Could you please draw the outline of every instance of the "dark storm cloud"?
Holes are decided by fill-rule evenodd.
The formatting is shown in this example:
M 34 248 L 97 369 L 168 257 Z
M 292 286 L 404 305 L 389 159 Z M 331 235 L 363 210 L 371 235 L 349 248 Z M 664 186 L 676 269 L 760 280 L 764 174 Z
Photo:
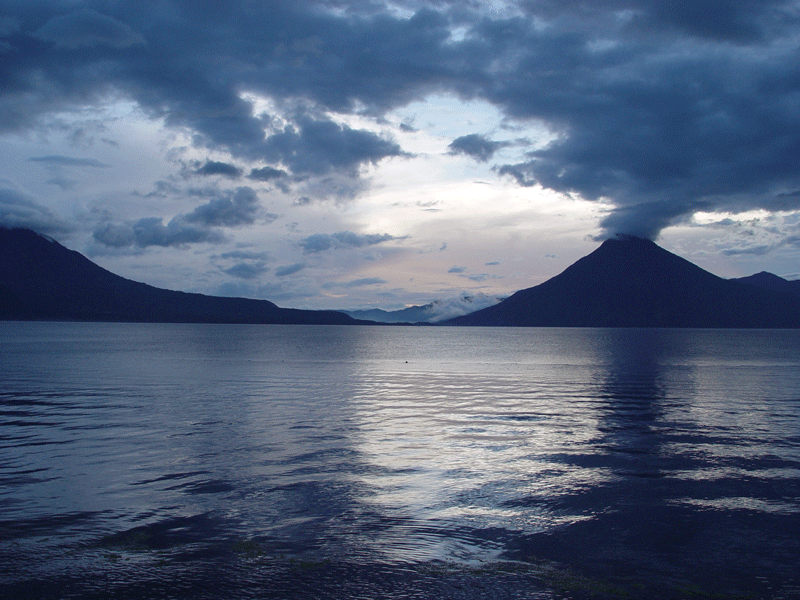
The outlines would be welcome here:
M 149 114 L 172 126 L 187 128 L 194 133 L 194 144 L 229 152 L 239 158 L 271 161 L 276 169 L 283 165 L 299 175 L 315 175 L 342 168 L 352 175 L 360 166 L 403 154 L 397 144 L 374 133 L 334 123 L 317 111 L 291 107 L 290 123 L 277 127 L 269 115 L 255 114 L 252 103 L 240 95 L 248 90 L 281 100 L 307 98 L 325 108 L 351 108 L 362 99 L 348 90 L 350 83 L 358 83 L 361 67 L 353 63 L 353 53 L 365 57 L 374 49 L 350 47 L 349 33 L 369 45 L 374 23 L 356 26 L 347 19 L 324 14 L 316 5 L 300 2 L 293 6 L 273 2 L 249 8 L 237 2 L 222 9 L 207 3 L 168 2 L 109 6 L 72 11 L 56 2 L 27 5 L 12 4 L 6 10 L 20 27 L 5 27 L 5 43 L 15 55 L 15 63 L 0 67 L 0 122 L 5 130 L 28 128 L 47 114 L 99 101 L 111 91 L 132 98 Z M 330 56 L 334 64 L 327 64 L 331 43 L 347 56 Z M 403 23 L 391 18 L 388 23 Z
M 509 142 L 500 142 L 491 140 L 484 136 L 477 134 L 469 134 L 457 138 L 449 144 L 450 154 L 463 154 L 471 157 L 478 162 L 486 162 L 491 159 L 496 152 L 501 149 L 508 146 Z
M 404 155 L 399 145 L 368 131 L 356 130 L 325 119 L 317 120 L 304 116 L 299 118 L 295 125 L 289 125 L 281 131 L 269 136 L 259 148 L 259 155 L 268 160 L 286 165 L 293 173 L 301 175 L 322 175 L 335 171 L 342 171 L 355 174 L 355 169 L 364 164 L 376 163 L 385 158 Z
M 679 2 L 528 3 L 530 11 L 541 11 L 553 27 L 534 32 L 515 22 L 518 39 L 529 39 L 516 65 L 488 95 L 505 109 L 507 115 L 540 120 L 551 128 L 556 140 L 542 148 L 531 150 L 526 161 L 501 167 L 500 172 L 512 176 L 522 185 L 538 185 L 591 200 L 606 199 L 619 207 L 601 223 L 607 232 L 627 232 L 653 238 L 664 227 L 699 210 L 763 208 L 774 209 L 774 193 L 789 187 L 799 172 L 789 157 L 800 150 L 799 78 L 786 67 L 797 55 L 797 43 L 790 34 L 797 29 L 797 16 L 783 10 L 787 3 L 699 2 L 691 9 L 669 9 Z M 499 36 L 496 23 L 485 36 Z M 580 18 L 569 17 L 573 10 Z
M 607 233 L 625 232 L 654 237 L 665 226 L 687 218 L 697 210 L 798 209 L 800 201 L 795 195 L 800 167 L 800 73 L 797 69 L 800 19 L 796 3 L 777 0 L 594 0 L 520 0 L 515 11 L 491 12 L 480 3 L 404 1 L 399 5 L 413 13 L 408 19 L 376 2 L 249 2 L 69 3 L 60 1 L 25 3 L 0 0 L 0 50 L 14 59 L 0 62 L 0 130 L 20 131 L 42 123 L 47 116 L 97 103 L 111 96 L 132 98 L 148 115 L 193 133 L 193 143 L 302 178 L 337 173 L 356 178 L 362 167 L 405 154 L 392 139 L 331 120 L 329 112 L 380 117 L 388 111 L 438 92 L 491 102 L 502 111 L 507 123 L 535 123 L 549 130 L 551 142 L 530 146 L 523 158 L 498 167 L 498 172 L 525 186 L 539 185 L 569 195 L 608 202 L 615 208 L 601 224 Z M 486 161 L 497 149 L 481 136 L 457 142 L 451 149 Z M 246 92 L 270 98 L 280 115 L 258 113 Z M 463 35 L 450 36 L 456 26 Z
M 333 249 L 357 248 L 379 244 L 388 241 L 399 239 L 389 234 L 358 234 L 348 231 L 344 231 L 331 234 L 314 234 L 303 239 L 300 243 L 300 245 L 306 253 L 317 253 Z
M 213 161 L 209 160 L 196 168 L 193 172 L 198 175 L 210 176 L 217 175 L 233 179 L 236 179 L 241 177 L 243 173 L 241 169 L 232 164 L 218 161 Z

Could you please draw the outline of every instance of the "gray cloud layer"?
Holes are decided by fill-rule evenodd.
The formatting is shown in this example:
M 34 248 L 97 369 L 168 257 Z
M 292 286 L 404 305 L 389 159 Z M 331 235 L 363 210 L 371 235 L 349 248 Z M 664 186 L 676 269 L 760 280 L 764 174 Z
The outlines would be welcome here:
M 480 3 L 404 1 L 395 4 L 414 13 L 403 19 L 380 2 L 252 2 L 207 3 L 174 1 L 117 3 L 50 1 L 30 3 L 0 0 L 6 26 L 0 27 L 0 49 L 9 60 L 0 61 L 0 131 L 25 131 L 58 111 L 97 102 L 112 93 L 134 99 L 146 113 L 193 132 L 197 144 L 266 166 L 250 172 L 253 179 L 268 180 L 282 172 L 300 178 L 336 172 L 356 177 L 362 167 L 405 154 L 393 140 L 331 121 L 325 111 L 378 116 L 437 91 L 492 102 L 509 119 L 543 124 L 555 138 L 545 146 L 529 148 L 523 161 L 497 166 L 497 171 L 524 186 L 537 185 L 590 200 L 607 199 L 617 208 L 601 223 L 608 233 L 623 232 L 655 237 L 661 229 L 700 210 L 797 209 L 800 145 L 799 9 L 796 2 L 777 0 L 595 0 L 519 0 L 508 14 L 481 12 Z M 497 149 L 490 140 L 479 136 L 456 139 L 451 150 L 489 161 Z M 273 99 L 283 115 L 259 114 L 242 93 L 251 91 Z M 464 36 L 450 35 L 457 26 Z
M 239 179 L 242 175 L 242 170 L 234 165 L 224 162 L 208 160 L 194 170 L 194 174 L 208 176 L 212 176 L 217 175 L 233 179 Z
M 145 43 L 144 39 L 128 26 L 109 16 L 100 13 L 92 9 L 85 8 L 54 16 L 33 33 L 35 37 L 46 42 L 53 42 L 57 48 L 77 49 L 85 47 L 106 46 L 117 48 L 122 48 Z
M 30 228 L 44 234 L 52 234 L 67 233 L 71 231 L 70 226 L 54 214 L 48 208 L 41 205 L 20 189 L 12 181 L 0 178 L 0 226 Z
M 486 162 L 490 160 L 497 151 L 510 144 L 507 142 L 500 142 L 491 140 L 484 136 L 477 134 L 469 134 L 456 138 L 449 146 L 452 154 L 464 154 L 469 156 L 479 162 Z
M 98 225 L 92 234 L 95 240 L 106 246 L 115 248 L 161 246 L 184 246 L 196 243 L 220 243 L 226 240 L 219 227 L 236 227 L 253 223 L 260 208 L 258 198 L 254 189 L 244 186 L 223 193 L 196 208 L 189 214 L 175 216 L 165 226 L 162 218 L 156 217 L 143 218 L 133 223 L 121 223 L 105 222 Z

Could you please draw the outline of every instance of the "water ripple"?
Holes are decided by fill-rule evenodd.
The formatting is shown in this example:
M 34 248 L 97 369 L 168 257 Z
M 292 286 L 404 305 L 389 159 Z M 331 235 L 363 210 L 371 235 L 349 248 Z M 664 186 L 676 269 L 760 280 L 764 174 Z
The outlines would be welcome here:
M 0 323 L 0 335 L 6 344 L 0 368 L 0 596 L 40 598 L 130 598 L 295 597 L 476 598 L 483 597 L 580 598 L 663 597 L 739 594 L 767 598 L 792 597 L 800 526 L 800 401 L 800 333 L 643 330 L 508 330 Z

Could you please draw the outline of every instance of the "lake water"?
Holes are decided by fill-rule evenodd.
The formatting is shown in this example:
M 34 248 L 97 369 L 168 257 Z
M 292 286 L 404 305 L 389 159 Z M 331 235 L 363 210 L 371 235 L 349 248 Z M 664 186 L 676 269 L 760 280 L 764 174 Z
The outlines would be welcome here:
M 800 331 L 539 329 L 23 323 L 0 323 L 0 598 L 800 598 Z

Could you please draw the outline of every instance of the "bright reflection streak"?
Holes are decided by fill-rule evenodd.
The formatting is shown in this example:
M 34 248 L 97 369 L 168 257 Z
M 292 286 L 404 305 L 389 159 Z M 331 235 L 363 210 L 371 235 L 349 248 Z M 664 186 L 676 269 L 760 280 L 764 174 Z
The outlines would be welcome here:
M 456 530 L 467 523 L 474 529 L 502 528 L 527 533 L 541 532 L 589 518 L 586 514 L 557 508 L 561 498 L 617 479 L 608 469 L 571 466 L 549 457 L 567 455 L 598 435 L 596 418 L 578 408 L 579 404 L 560 399 L 557 382 L 542 381 L 539 389 L 529 389 L 530 381 L 511 376 L 489 379 L 477 374 L 439 373 L 398 373 L 382 381 L 363 378 L 364 390 L 353 399 L 358 407 L 362 440 L 359 450 L 373 467 L 359 479 L 374 493 L 363 499 L 384 513 L 396 513 L 421 525 L 435 523 L 437 528 Z M 464 560 L 464 540 L 455 537 L 456 548 L 444 542 L 431 549 L 425 536 L 421 536 L 414 554 L 434 552 L 426 558 L 452 559 L 454 553 Z M 409 530 L 385 532 L 390 539 L 401 533 L 407 538 L 406 546 L 414 541 Z M 474 544 L 470 552 L 484 559 L 486 550 Z M 384 548 L 397 547 L 384 537 L 375 543 Z

